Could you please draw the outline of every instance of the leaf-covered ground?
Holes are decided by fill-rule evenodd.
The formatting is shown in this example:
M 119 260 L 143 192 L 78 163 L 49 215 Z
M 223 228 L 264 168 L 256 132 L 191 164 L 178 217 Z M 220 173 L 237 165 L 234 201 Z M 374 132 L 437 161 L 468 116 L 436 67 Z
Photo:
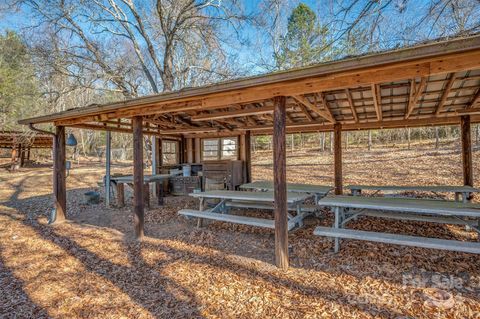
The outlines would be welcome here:
M 103 204 L 85 205 L 83 192 L 96 187 L 104 170 L 101 163 L 85 162 L 73 169 L 68 180 L 68 206 L 70 222 L 54 226 L 46 226 L 46 216 L 51 207 L 51 166 L 22 169 L 17 173 L 0 172 L 0 318 L 305 318 L 480 318 L 480 265 L 478 255 L 351 241 L 344 241 L 341 252 L 333 255 L 331 240 L 311 235 L 316 225 L 331 225 L 333 219 L 328 211 L 322 219 L 310 218 L 303 229 L 292 232 L 289 236 L 291 268 L 284 273 L 273 266 L 274 252 L 273 231 L 244 226 L 214 222 L 200 229 L 195 227 L 196 222 L 177 216 L 176 212 L 183 207 L 198 207 L 194 199 L 169 196 L 164 207 L 154 206 L 146 212 L 146 238 L 141 244 L 132 239 L 132 220 L 130 207 L 105 209 Z M 371 152 L 355 149 L 346 151 L 344 170 L 345 184 L 353 183 L 422 185 L 462 184 L 460 151 L 452 143 L 437 152 L 428 146 L 414 150 L 378 149 Z M 349 225 L 353 228 L 454 239 L 478 241 L 478 235 L 460 226 L 379 220 L 365 217 Z M 327 153 L 304 152 L 288 158 L 289 181 L 324 184 L 332 181 L 332 156 Z M 269 154 L 255 154 L 254 179 L 271 179 L 271 160 Z M 475 152 L 475 175 L 479 176 L 478 154 Z M 250 215 L 267 216 L 271 213 L 251 211 Z M 114 171 L 129 171 L 129 166 L 117 166 Z M 435 302 L 440 295 L 445 301 Z

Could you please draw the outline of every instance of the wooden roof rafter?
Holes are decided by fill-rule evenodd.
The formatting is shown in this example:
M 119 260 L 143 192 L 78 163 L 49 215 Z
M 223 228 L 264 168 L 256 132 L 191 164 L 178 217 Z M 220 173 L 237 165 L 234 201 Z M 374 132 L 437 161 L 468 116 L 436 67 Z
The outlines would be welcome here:
M 305 96 L 299 95 L 292 95 L 291 97 L 301 104 L 317 114 L 328 121 L 333 123 L 336 121 L 335 120 L 331 113 L 328 111 L 320 109 L 317 105 L 312 104 Z M 325 103 L 324 106 L 326 108 L 328 107 Z M 311 118 L 310 122 L 313 120 Z
M 359 119 L 356 111 L 354 102 L 349 88 L 347 88 L 344 90 L 346 97 L 347 95 L 348 104 L 350 108 L 352 115 L 354 119 L 355 123 L 359 123 Z
M 436 108 L 435 115 L 437 116 L 444 110 L 445 104 L 451 89 L 456 79 L 456 75 L 457 74 L 453 73 L 448 75 L 448 80 L 445 85 L 442 95 L 438 104 Z
M 383 120 L 382 107 L 381 92 L 381 88 L 379 84 L 371 84 L 371 88 L 373 101 L 377 118 L 378 122 Z
M 408 103 L 406 112 L 405 117 L 405 119 L 408 119 L 412 113 L 414 109 L 417 104 L 419 98 L 423 92 L 427 84 L 427 78 L 425 77 L 421 77 L 420 83 L 416 85 L 416 79 L 411 80 L 410 93 L 410 97 Z

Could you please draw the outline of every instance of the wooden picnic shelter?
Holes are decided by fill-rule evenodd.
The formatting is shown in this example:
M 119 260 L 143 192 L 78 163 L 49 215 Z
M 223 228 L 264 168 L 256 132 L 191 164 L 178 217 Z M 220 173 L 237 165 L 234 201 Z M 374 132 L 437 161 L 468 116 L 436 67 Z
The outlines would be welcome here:
M 430 126 L 435 125 L 461 125 L 462 161 L 464 185 L 473 186 L 471 124 L 480 122 L 480 35 L 432 42 L 420 45 L 314 65 L 307 67 L 268 74 L 111 103 L 77 108 L 58 113 L 23 120 L 19 123 L 33 127 L 45 123 L 55 124 L 54 193 L 58 220 L 66 219 L 65 154 L 65 127 L 71 127 L 133 134 L 134 190 L 134 219 L 136 236 L 141 239 L 144 231 L 143 170 L 143 138 L 145 134 L 155 136 L 157 142 L 163 139 L 177 139 L 180 143 L 180 155 L 185 163 L 195 163 L 199 157 L 201 138 L 237 136 L 240 142 L 239 158 L 246 162 L 247 182 L 251 179 L 251 161 L 250 138 L 254 135 L 273 134 L 275 253 L 277 267 L 288 268 L 288 237 L 286 159 L 286 133 L 334 131 L 334 180 L 335 194 L 339 195 L 343 193 L 341 131 Z M 157 158 L 161 147 L 156 147 Z
M 25 160 L 30 161 L 31 149 L 52 148 L 53 135 L 49 134 L 37 134 L 33 132 L 28 132 L 10 131 L 2 130 L 0 133 L 0 148 L 7 149 L 11 149 L 11 164 L 12 166 L 18 162 L 19 166 L 24 166 Z

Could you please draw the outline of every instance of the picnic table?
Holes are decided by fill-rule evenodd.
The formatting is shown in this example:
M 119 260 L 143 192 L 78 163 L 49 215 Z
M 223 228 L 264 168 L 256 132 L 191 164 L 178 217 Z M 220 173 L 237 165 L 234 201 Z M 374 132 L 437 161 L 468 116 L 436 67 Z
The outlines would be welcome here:
M 320 200 L 319 205 L 333 208 L 335 216 L 333 227 L 317 227 L 314 232 L 315 235 L 327 236 L 335 239 L 334 251 L 338 253 L 340 246 L 340 238 L 362 240 L 421 247 L 475 253 L 480 254 L 480 243 L 466 242 L 414 236 L 346 229 L 346 224 L 360 215 L 372 216 L 382 218 L 392 218 L 411 220 L 420 220 L 432 222 L 449 223 L 453 221 L 468 225 L 474 230 L 480 233 L 480 205 L 449 201 L 435 201 L 423 199 L 350 196 L 338 196 L 332 197 L 328 196 Z M 414 219 L 416 214 L 419 219 Z M 403 218 L 404 213 L 406 218 Z
M 363 190 L 371 190 L 376 192 L 374 193 L 383 192 L 396 192 L 413 191 L 430 192 L 438 195 L 438 193 L 455 193 L 455 201 L 460 201 L 460 195 L 463 202 L 467 202 L 469 197 L 471 193 L 476 193 L 480 192 L 480 189 L 469 186 L 403 186 L 395 186 L 389 185 L 385 186 L 373 185 L 350 185 L 345 188 L 350 190 L 352 195 L 356 196 L 361 194 Z
M 287 183 L 287 192 L 303 193 L 310 194 L 314 195 L 315 199 L 315 203 L 317 203 L 319 199 L 327 195 L 334 188 L 330 186 L 320 185 L 316 185 L 293 183 Z M 250 189 L 264 191 L 274 191 L 274 186 L 273 182 L 269 181 L 256 181 L 250 183 L 244 184 L 239 187 L 242 189 Z
M 122 208 L 125 204 L 124 185 L 127 185 L 133 188 L 133 175 L 124 175 L 122 176 L 111 176 L 110 180 L 115 186 L 117 194 L 117 205 Z M 149 207 L 150 203 L 150 197 L 149 184 L 152 183 L 162 182 L 174 175 L 170 174 L 154 174 L 150 175 L 144 175 L 144 198 L 145 202 Z M 163 188 L 159 186 L 158 200 L 158 204 L 161 205 L 163 204 Z
M 200 199 L 200 205 L 199 210 L 183 209 L 177 212 L 182 215 L 199 218 L 198 226 L 202 226 L 202 219 L 210 219 L 269 228 L 274 228 L 274 220 L 235 215 L 228 214 L 231 207 L 238 207 L 237 203 L 246 203 L 247 207 L 251 207 L 253 203 L 262 204 L 266 204 L 273 208 L 274 196 L 274 192 L 263 192 L 231 191 L 225 190 L 216 190 L 214 191 L 207 191 L 188 194 L 191 196 Z M 302 209 L 302 204 L 309 195 L 292 192 L 287 192 L 287 203 L 288 209 L 296 212 L 295 217 L 288 212 L 288 229 L 290 230 L 298 226 L 302 226 L 304 218 L 311 213 L 311 211 Z M 217 199 L 221 201 L 216 206 L 211 209 L 204 209 L 204 203 L 205 199 Z

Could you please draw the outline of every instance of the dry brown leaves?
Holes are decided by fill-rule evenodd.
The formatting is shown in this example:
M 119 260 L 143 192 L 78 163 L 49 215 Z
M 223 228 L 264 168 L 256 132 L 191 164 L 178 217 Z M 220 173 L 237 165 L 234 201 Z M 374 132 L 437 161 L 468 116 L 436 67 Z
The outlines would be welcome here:
M 476 255 L 345 240 L 339 254 L 333 254 L 331 240 L 311 236 L 316 225 L 332 225 L 332 216 L 328 212 L 323 219 L 309 218 L 304 228 L 294 231 L 289 237 L 291 268 L 284 273 L 273 266 L 273 231 L 246 226 L 213 222 L 200 229 L 195 228 L 196 221 L 177 216 L 176 212 L 183 207 L 197 207 L 196 201 L 189 198 L 168 197 L 164 207 L 155 206 L 146 212 L 146 239 L 140 243 L 132 240 L 132 225 L 130 207 L 105 209 L 103 205 L 83 205 L 83 190 L 93 187 L 103 172 L 103 168 L 89 166 L 76 171 L 69 181 L 69 213 L 73 221 L 55 226 L 47 226 L 45 214 L 51 206 L 49 169 L 23 170 L 14 174 L 0 173 L 0 257 L 0 318 L 23 318 L 264 318 L 480 318 L 480 264 Z M 424 184 L 442 183 L 443 178 L 450 183 L 458 183 L 457 168 L 445 168 L 456 164 L 457 154 L 429 155 L 410 153 L 405 160 L 390 162 L 394 156 L 388 153 L 376 154 L 383 162 L 369 163 L 369 156 L 349 153 L 345 156 L 347 171 L 356 169 L 362 160 L 369 165 L 355 182 L 388 183 L 394 177 L 401 178 L 406 166 L 423 168 L 407 175 L 410 185 L 428 175 L 432 178 Z M 465 240 L 478 240 L 477 235 L 458 226 L 380 220 L 365 218 L 350 224 L 353 228 Z M 305 169 L 291 167 L 305 180 L 320 183 L 319 176 L 329 176 L 331 163 L 326 155 L 317 162 L 312 155 L 290 159 L 290 163 L 315 163 Z M 254 166 L 255 178 L 268 178 L 266 166 Z M 434 163 L 440 168 L 438 174 L 423 171 L 428 165 L 430 170 Z M 271 212 L 249 211 L 250 215 L 267 217 Z

